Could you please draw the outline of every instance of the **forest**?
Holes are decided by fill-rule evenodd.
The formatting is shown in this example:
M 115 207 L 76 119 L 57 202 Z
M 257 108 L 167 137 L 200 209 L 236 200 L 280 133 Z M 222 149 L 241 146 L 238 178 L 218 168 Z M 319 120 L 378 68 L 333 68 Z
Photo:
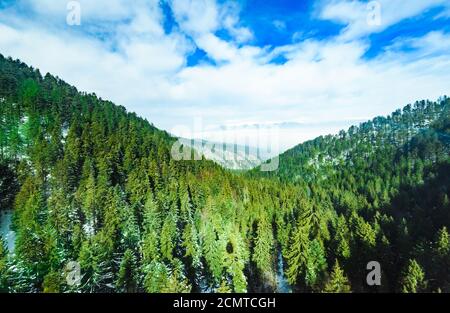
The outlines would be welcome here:
M 299 145 L 280 156 L 280 168 L 273 172 L 261 172 L 257 168 L 243 172 L 230 171 L 211 161 L 174 161 L 170 153 L 172 145 L 177 139 L 126 109 L 91 94 L 80 92 L 60 79 L 49 74 L 45 75 L 21 62 L 0 55 L 0 212 L 12 212 L 11 227 L 15 234 L 13 246 L 0 236 L 0 292 L 166 293 L 199 292 L 299 292 L 330 293 L 361 292 L 450 292 L 450 99 L 444 96 L 437 101 L 419 101 L 384 117 L 378 117 L 335 135 L 323 136 Z M 369 286 L 366 281 L 367 264 L 372 261 L 380 262 L 382 273 L 381 286 Z M 79 265 L 79 281 L 73 284 L 68 283 L 68 264 Z

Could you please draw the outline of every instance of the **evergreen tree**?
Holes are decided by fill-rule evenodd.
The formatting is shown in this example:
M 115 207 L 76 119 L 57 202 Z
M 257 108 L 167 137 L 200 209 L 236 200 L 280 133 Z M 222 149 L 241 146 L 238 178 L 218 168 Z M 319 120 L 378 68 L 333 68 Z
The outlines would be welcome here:
M 60 273 L 58 272 L 53 272 L 53 271 L 49 273 L 44 277 L 43 288 L 43 292 L 46 293 L 59 293 L 61 290 L 62 278 Z
M 136 274 L 137 267 L 136 260 L 132 250 L 127 249 L 124 254 L 119 267 L 117 282 L 117 289 L 122 292 L 132 293 L 137 291 L 137 272 Z
M 8 292 L 8 251 L 5 243 L 1 236 L 0 237 L 0 293 Z
M 263 216 L 259 222 L 257 228 L 257 235 L 255 241 L 255 245 L 253 253 L 253 260 L 256 264 L 257 268 L 265 279 L 270 279 L 271 275 L 272 275 L 274 248 L 273 244 L 274 240 L 273 235 L 272 228 L 268 221 L 266 216 Z
M 427 283 L 425 279 L 425 274 L 421 266 L 413 259 L 409 259 L 407 266 L 403 273 L 402 277 L 401 286 L 401 291 L 404 293 L 411 293 L 424 292 L 426 289 Z
M 327 268 L 327 265 L 325 257 L 325 252 L 322 246 L 318 240 L 314 239 L 315 240 L 310 241 L 308 252 L 309 253 L 308 262 L 306 266 L 306 270 L 305 281 L 306 285 L 314 289 L 314 287 L 318 286 L 322 280 L 325 272 Z
M 327 293 L 348 293 L 351 291 L 350 286 L 348 279 L 345 275 L 343 270 L 340 267 L 338 260 L 336 260 L 330 277 L 324 288 L 324 292 Z
M 444 225 L 444 227 L 440 229 L 437 235 L 436 246 L 437 253 L 441 256 L 446 256 L 450 254 L 450 237 L 448 233 L 447 229 Z
M 287 269 L 286 275 L 288 280 L 291 285 L 295 285 L 300 275 L 305 273 L 306 268 L 308 263 L 309 255 L 309 226 L 304 224 L 303 220 L 299 219 L 297 224 L 297 228 L 294 233 L 292 239 L 290 246 L 290 249 L 287 255 L 288 271 Z

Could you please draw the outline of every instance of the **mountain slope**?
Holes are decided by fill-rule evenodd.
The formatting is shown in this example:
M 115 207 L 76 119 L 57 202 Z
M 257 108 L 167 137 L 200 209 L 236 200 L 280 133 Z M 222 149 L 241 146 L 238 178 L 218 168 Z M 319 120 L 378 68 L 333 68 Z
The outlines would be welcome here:
M 448 229 L 450 225 L 450 115 L 450 99 L 444 97 L 439 102 L 421 101 L 397 111 L 385 118 L 379 117 L 334 136 L 321 137 L 298 146 L 280 156 L 280 167 L 277 172 L 263 173 L 252 171 L 251 175 L 272 177 L 278 180 L 294 183 L 305 188 L 313 199 L 321 199 L 312 210 L 323 215 L 323 208 L 332 208 L 342 219 L 334 223 L 331 237 L 337 236 L 331 247 L 341 258 L 348 260 L 342 262 L 350 274 L 350 279 L 355 282 L 353 288 L 364 290 L 364 276 L 363 265 L 372 260 L 382 261 L 386 277 L 384 287 L 410 291 L 409 287 L 402 286 L 402 275 L 409 274 L 407 262 L 418 262 L 420 270 L 433 277 L 427 287 L 449 291 L 450 272 L 439 267 L 449 263 L 448 250 Z M 439 245 L 445 245 L 446 257 L 435 255 Z M 351 232 L 353 226 L 355 233 L 350 236 L 344 235 L 341 228 Z M 413 287 L 424 292 L 425 285 Z M 358 255 L 351 261 L 352 253 Z M 356 273 L 353 268 L 361 268 Z
M 242 145 L 211 142 L 204 140 L 197 140 L 180 138 L 179 140 L 181 144 L 194 150 L 201 153 L 205 158 L 205 159 L 213 161 L 225 168 L 233 170 L 251 170 L 272 157 L 263 153 L 262 149 Z
M 322 136 L 297 146 L 280 155 L 280 169 L 276 172 L 268 174 L 285 180 L 294 181 L 308 181 L 321 179 L 321 173 L 330 170 L 337 171 L 347 164 L 361 160 L 365 161 L 378 154 L 393 153 L 400 149 L 403 153 L 409 153 L 405 146 L 411 144 L 413 136 L 430 130 L 436 130 L 433 124 L 448 117 L 450 113 L 449 101 L 446 97 L 437 102 L 423 101 L 407 106 L 402 110 L 398 110 L 388 117 L 379 117 L 358 126 L 353 126 L 347 131 L 342 131 L 337 135 Z M 446 136 L 438 132 L 437 136 Z
M 173 292 L 195 290 L 215 290 L 219 287 L 237 291 L 247 291 L 249 279 L 243 274 L 250 257 L 249 247 L 252 239 L 251 227 L 258 215 L 252 206 L 247 205 L 250 195 L 255 199 L 255 204 L 263 200 L 258 194 L 258 186 L 251 190 L 242 180 L 209 161 L 174 161 L 169 151 L 176 140 L 125 109 L 90 94 L 79 93 L 75 88 L 50 75 L 42 77 L 39 72 L 17 61 L 0 57 L 0 149 L 2 210 L 13 208 L 16 237 L 14 258 L 4 261 L 10 265 L 0 268 L 0 290 L 15 291 L 118 291 Z M 67 285 L 63 268 L 72 261 L 77 262 L 83 277 L 79 285 Z M 7 258 L 6 254 L 1 250 L 0 258 Z

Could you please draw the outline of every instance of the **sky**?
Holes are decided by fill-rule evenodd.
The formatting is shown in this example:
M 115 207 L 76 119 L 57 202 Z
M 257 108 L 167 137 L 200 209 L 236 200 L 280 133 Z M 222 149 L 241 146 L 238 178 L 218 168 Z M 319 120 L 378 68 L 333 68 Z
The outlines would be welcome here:
M 377 1 L 321 0 L 243 0 L 239 1 L 211 0 L 81 0 L 77 1 L 55 0 L 0 0 L 0 53 L 21 60 L 45 73 L 50 72 L 83 91 L 90 92 L 121 105 L 145 118 L 156 126 L 183 137 L 200 137 L 216 141 L 240 141 L 243 136 L 252 146 L 264 130 L 278 129 L 279 149 L 284 150 L 308 139 L 335 132 L 379 115 L 385 115 L 414 101 L 425 99 L 435 100 L 441 96 L 450 94 L 450 0 L 381 0 Z

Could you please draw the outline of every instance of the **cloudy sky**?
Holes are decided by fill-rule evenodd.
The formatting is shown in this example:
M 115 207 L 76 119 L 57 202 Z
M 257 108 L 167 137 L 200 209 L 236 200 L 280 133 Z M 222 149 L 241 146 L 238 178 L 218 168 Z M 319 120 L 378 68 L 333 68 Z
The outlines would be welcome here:
M 232 127 L 242 136 L 253 125 L 281 125 L 282 147 L 286 147 L 321 134 L 327 134 L 381 114 L 386 114 L 416 100 L 437 98 L 450 92 L 450 0 L 381 0 L 377 1 L 317 0 L 246 0 L 236 1 L 202 0 L 81 0 L 77 1 L 55 0 L 0 0 L 0 53 L 23 61 L 40 69 L 43 74 L 49 72 L 76 86 L 79 90 L 91 92 L 122 105 L 146 118 L 159 127 L 187 137 L 186 130 L 191 129 L 194 136 L 208 137 L 223 126 Z M 80 25 L 76 25 L 78 5 L 80 9 Z

